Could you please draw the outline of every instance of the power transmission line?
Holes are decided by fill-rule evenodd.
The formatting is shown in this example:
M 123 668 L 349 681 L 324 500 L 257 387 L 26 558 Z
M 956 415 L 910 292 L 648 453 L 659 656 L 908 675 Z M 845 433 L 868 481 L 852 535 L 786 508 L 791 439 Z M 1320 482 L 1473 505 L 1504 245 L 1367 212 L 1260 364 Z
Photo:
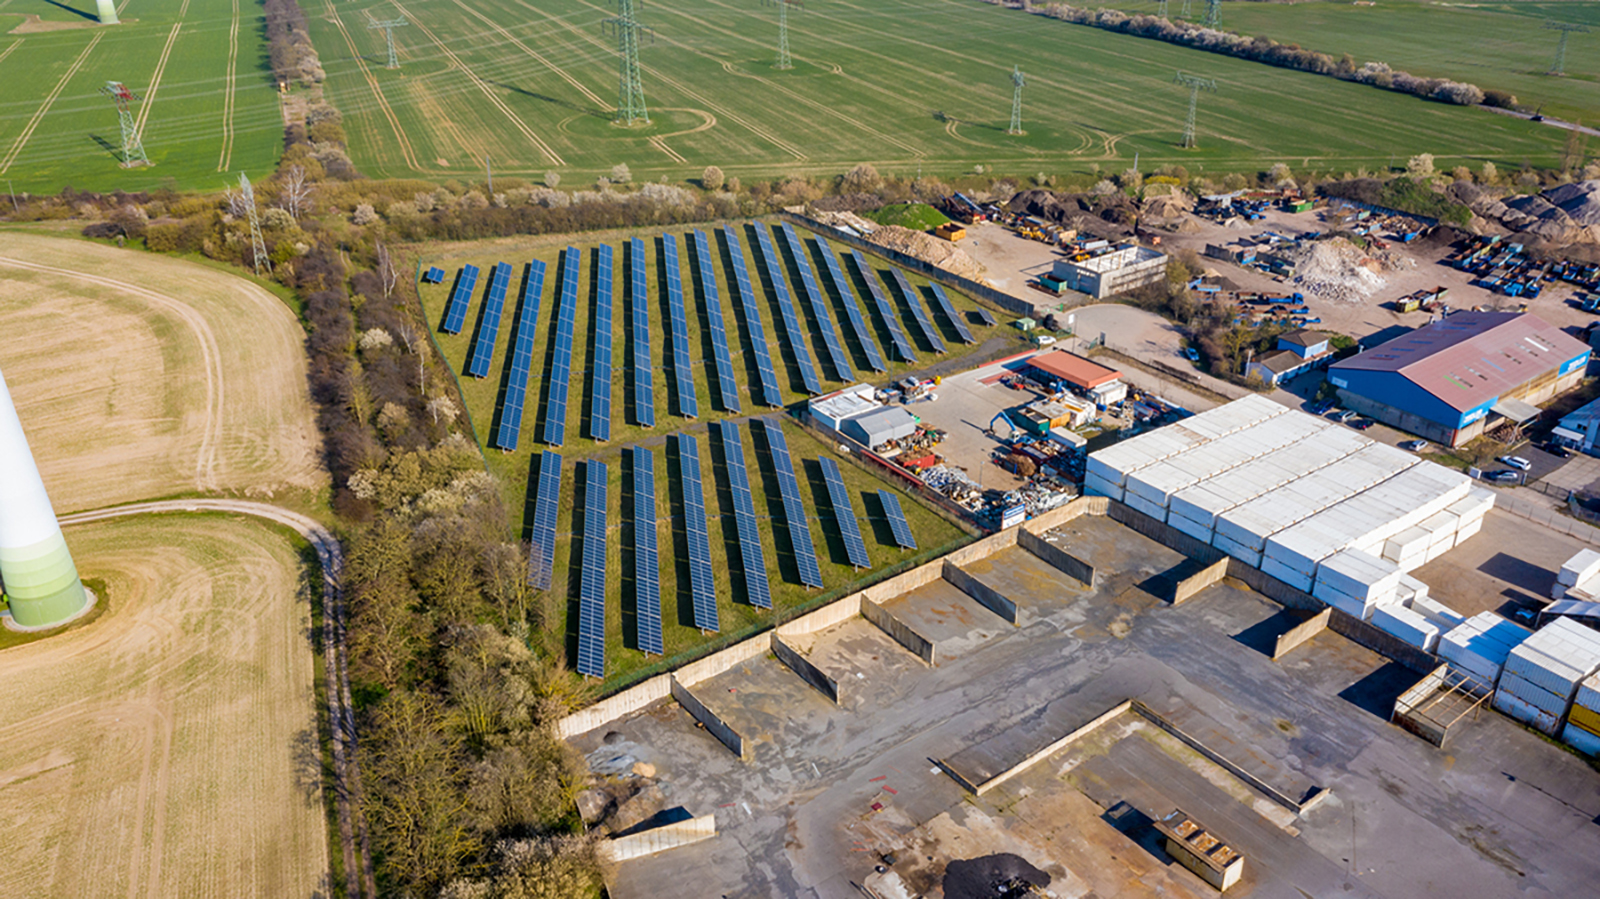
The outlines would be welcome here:
M 384 31 L 387 49 L 387 60 L 386 69 L 399 69 L 393 34 L 394 28 L 407 26 L 411 24 L 404 18 L 390 20 L 374 20 L 368 26 L 369 30 L 380 29 Z
M 121 135 L 121 167 L 126 168 L 152 164 L 146 155 L 131 107 L 132 103 L 140 101 L 141 97 L 130 90 L 121 82 L 109 81 L 100 89 L 100 93 L 112 98 L 117 108 Z
M 1178 71 L 1174 79 L 1174 83 L 1189 86 L 1190 96 L 1184 133 L 1181 145 L 1184 148 L 1193 148 L 1197 146 L 1195 129 L 1198 94 L 1202 89 L 1214 92 L 1217 90 L 1216 82 L 1212 79 L 1201 78 Z
M 240 173 L 240 182 L 242 201 L 246 211 L 250 232 L 252 259 L 256 275 L 260 276 L 263 263 L 270 274 L 272 268 L 271 261 L 266 252 L 264 241 L 259 222 L 259 217 L 252 186 L 246 174 Z
M 1025 79 L 1019 68 L 1014 65 L 1014 70 L 1011 77 L 1013 85 L 1013 98 L 1010 123 L 1007 134 L 1019 135 L 1023 133 L 1021 126 L 1021 105 L 1022 91 L 1025 84 Z
M 790 6 L 804 10 L 803 0 L 764 0 L 765 4 L 777 7 L 778 13 L 778 54 L 775 69 L 786 70 L 793 68 L 790 52 L 788 30 L 788 13 Z
M 1206 0 L 1206 9 L 1202 25 L 1205 27 L 1217 27 L 1220 20 L 1220 4 L 1221 0 Z
M 602 22 L 603 33 L 608 28 L 617 36 L 620 69 L 619 78 L 619 97 L 615 121 L 627 125 L 637 122 L 648 124 L 649 119 L 643 91 L 638 58 L 639 34 L 644 31 L 653 41 L 654 31 L 639 24 L 635 12 L 637 0 L 616 0 L 617 15 Z

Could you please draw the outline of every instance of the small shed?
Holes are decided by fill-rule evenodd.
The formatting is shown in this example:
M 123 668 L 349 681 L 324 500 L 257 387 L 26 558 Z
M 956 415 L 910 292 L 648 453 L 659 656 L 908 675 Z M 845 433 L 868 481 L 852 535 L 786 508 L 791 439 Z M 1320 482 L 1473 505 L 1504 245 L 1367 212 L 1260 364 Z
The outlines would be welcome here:
M 889 441 L 913 435 L 916 431 L 916 418 L 902 407 L 884 406 L 875 410 L 854 416 L 845 421 L 840 431 L 868 447 L 875 447 Z
M 1034 330 L 1039 325 L 1034 319 L 1025 317 L 1016 320 L 1012 323 L 1014 327 L 1021 331 L 1026 332 Z

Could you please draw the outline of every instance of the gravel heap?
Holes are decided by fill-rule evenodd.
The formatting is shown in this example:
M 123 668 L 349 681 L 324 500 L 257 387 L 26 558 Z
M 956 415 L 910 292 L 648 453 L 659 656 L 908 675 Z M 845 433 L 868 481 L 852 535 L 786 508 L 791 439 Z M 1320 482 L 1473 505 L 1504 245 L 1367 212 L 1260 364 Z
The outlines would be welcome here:
M 924 232 L 916 231 L 899 226 L 881 226 L 865 237 L 873 243 L 905 253 L 957 275 L 981 282 L 982 267 L 955 244 Z
M 1600 225 L 1600 180 L 1589 180 L 1560 186 L 1544 192 L 1543 198 L 1551 204 L 1565 212 L 1573 221 L 1581 225 Z
M 1387 280 L 1379 274 L 1382 264 L 1343 237 L 1303 245 L 1289 254 L 1297 272 L 1295 282 L 1303 292 L 1321 299 L 1347 303 L 1357 303 L 1385 286 Z

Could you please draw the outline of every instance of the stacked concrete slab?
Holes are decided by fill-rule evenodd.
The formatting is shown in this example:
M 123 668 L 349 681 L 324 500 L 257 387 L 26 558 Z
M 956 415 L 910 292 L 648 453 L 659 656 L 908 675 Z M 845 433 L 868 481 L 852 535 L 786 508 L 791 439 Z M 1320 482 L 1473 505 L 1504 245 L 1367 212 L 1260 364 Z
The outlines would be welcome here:
M 1557 618 L 1510 650 L 1503 667 L 1493 703 L 1495 708 L 1551 736 L 1560 735 L 1570 707 L 1581 684 L 1600 668 L 1600 633 L 1565 618 Z

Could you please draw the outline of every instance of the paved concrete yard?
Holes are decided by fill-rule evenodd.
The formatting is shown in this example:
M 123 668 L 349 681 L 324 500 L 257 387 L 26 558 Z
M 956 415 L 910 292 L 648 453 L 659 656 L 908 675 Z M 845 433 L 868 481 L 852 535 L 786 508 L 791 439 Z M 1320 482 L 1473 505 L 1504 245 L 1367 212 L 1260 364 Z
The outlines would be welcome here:
M 1550 601 L 1549 590 L 1564 562 L 1587 545 L 1575 537 L 1571 537 L 1495 508 L 1487 514 L 1481 530 L 1458 547 L 1411 573 L 1430 586 L 1430 595 L 1466 616 L 1483 611 L 1498 611 L 1510 618 L 1520 608 L 1537 609 Z
M 669 804 L 716 817 L 719 835 L 713 840 L 623 864 L 611 894 L 617 897 L 852 897 L 867 883 L 881 894 L 941 896 L 944 877 L 1005 852 L 1049 874 L 1055 895 L 1081 897 L 1209 896 L 1216 893 L 1163 854 L 1147 820 L 1179 806 L 1245 852 L 1250 876 L 1237 895 L 1291 899 L 1337 896 L 1436 897 L 1589 896 L 1600 878 L 1600 773 L 1492 711 L 1462 726 L 1445 753 L 1387 724 L 1393 699 L 1418 676 L 1327 631 L 1275 664 L 1265 648 L 1298 618 L 1232 581 L 1219 584 L 1179 608 L 1142 586 L 1183 561 L 1180 556 L 1105 518 L 1080 518 L 1056 536 L 1068 550 L 1101 570 L 1100 583 L 1088 591 L 1013 549 L 971 569 L 1022 606 L 1021 627 L 1012 627 L 941 581 L 889 603 L 897 614 L 962 646 L 931 670 L 878 637 L 864 620 L 848 622 L 815 639 L 811 652 L 861 670 L 844 707 L 835 707 L 768 656 L 695 687 L 695 693 L 754 739 L 754 760 L 742 763 L 670 702 L 574 740 L 598 759 L 624 756 L 655 765 Z M 1251 776 L 1297 801 L 1317 787 L 1333 794 L 1300 818 L 1149 724 L 1125 715 L 978 798 L 964 792 L 931 762 L 961 758 L 1001 767 L 1125 698 L 1137 698 Z M 897 854 L 892 871 L 874 872 L 883 851 Z

